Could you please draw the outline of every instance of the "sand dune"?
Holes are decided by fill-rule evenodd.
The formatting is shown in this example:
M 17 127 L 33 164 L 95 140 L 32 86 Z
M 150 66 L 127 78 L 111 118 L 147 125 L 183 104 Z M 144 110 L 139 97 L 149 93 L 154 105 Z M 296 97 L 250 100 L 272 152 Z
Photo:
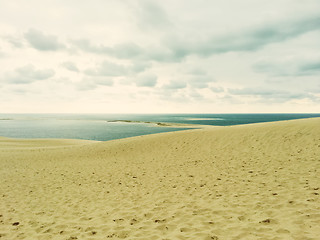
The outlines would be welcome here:
M 319 197 L 320 173 L 320 119 L 301 120 L 193 130 L 144 136 L 105 142 L 69 140 L 23 140 L 0 138 L 0 239 L 205 239 L 261 239 L 265 240 L 288 239 L 303 240 L 320 239 L 320 201 Z
M 96 143 L 96 141 L 82 140 L 66 139 L 60 140 L 62 139 L 13 139 L 2 137 L 0 137 L 0 148 L 4 149 L 8 149 L 15 150 L 22 148 L 30 148 L 34 149 L 39 148 L 44 149 L 42 148 L 47 148 L 62 147 L 76 145 L 83 145 L 91 143 Z

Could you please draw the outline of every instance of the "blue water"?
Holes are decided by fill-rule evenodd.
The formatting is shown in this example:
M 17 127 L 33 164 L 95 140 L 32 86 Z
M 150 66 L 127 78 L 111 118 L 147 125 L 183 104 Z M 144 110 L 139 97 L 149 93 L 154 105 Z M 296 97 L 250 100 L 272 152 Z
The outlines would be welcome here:
M 137 136 L 156 133 L 184 130 L 184 128 L 178 128 L 156 127 L 152 124 L 140 123 L 107 122 L 115 120 L 125 120 L 138 121 L 179 123 L 209 125 L 224 126 L 286 120 L 316 117 L 320 117 L 320 114 L 0 114 L 0 136 L 16 138 L 56 138 L 83 139 L 105 141 L 115 139 Z

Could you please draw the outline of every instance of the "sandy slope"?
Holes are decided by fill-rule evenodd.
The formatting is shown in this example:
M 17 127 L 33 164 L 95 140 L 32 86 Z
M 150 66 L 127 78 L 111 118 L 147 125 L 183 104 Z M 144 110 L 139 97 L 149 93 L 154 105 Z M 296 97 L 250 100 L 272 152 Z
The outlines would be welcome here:
M 97 142 L 69 140 L 17 140 L 0 138 L 0 239 L 192 239 L 296 239 L 303 240 L 320 238 L 320 202 L 319 198 L 320 176 L 320 119 L 308 119 L 291 121 L 205 129 L 151 135 L 106 142 Z

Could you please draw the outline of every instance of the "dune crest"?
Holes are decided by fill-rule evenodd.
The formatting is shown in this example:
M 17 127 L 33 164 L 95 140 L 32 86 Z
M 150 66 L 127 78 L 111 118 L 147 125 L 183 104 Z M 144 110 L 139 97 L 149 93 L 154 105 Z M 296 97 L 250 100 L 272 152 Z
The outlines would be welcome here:
M 320 232 L 320 201 L 319 196 L 320 170 L 320 118 L 309 119 L 182 131 L 158 134 L 104 142 L 73 140 L 23 140 L 0 138 L 0 239 L 202 239 L 206 240 L 215 239 L 302 239 L 318 239 Z

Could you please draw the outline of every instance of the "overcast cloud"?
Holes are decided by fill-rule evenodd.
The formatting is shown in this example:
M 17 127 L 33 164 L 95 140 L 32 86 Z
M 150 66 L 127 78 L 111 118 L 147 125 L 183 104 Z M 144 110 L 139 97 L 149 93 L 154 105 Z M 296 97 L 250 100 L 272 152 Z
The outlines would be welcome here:
M 79 72 L 79 70 L 75 63 L 71 62 L 65 62 L 60 65 L 62 66 L 70 71 L 77 72 Z
M 320 106 L 320 2 L 316 0 L 281 0 L 261 1 L 245 0 L 241 1 L 173 0 L 129 0 L 62 1 L 18 0 L 14 2 L 7 0 L 2 0 L 0 6 L 0 79 L 1 101 L 6 100 L 0 112 L 171 112 L 206 112 L 210 113 L 229 112 L 319 112 Z M 54 104 L 55 100 L 67 99 L 68 104 Z M 36 90 L 32 92 L 27 90 L 31 87 Z
M 52 35 L 48 35 L 38 30 L 34 29 L 29 29 L 24 35 L 25 39 L 28 41 L 31 46 L 38 50 L 43 51 L 54 51 L 65 48 L 65 46 L 61 43 L 58 40 L 56 36 Z
M 4 73 L 3 82 L 10 84 L 27 84 L 32 83 L 36 81 L 49 79 L 50 78 L 54 76 L 55 72 L 54 70 L 50 69 L 37 69 L 32 65 L 26 65 L 26 66 L 14 69 L 13 71 Z
M 266 73 L 272 76 L 292 76 L 296 77 L 301 76 L 315 76 L 320 75 L 320 59 L 316 60 L 306 60 L 302 61 L 298 59 L 294 60 L 293 60 L 282 62 L 278 62 L 275 60 L 271 62 L 272 61 L 265 61 L 259 62 L 253 65 L 253 69 L 258 72 Z

